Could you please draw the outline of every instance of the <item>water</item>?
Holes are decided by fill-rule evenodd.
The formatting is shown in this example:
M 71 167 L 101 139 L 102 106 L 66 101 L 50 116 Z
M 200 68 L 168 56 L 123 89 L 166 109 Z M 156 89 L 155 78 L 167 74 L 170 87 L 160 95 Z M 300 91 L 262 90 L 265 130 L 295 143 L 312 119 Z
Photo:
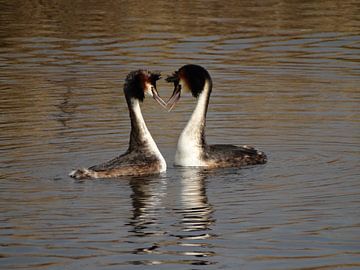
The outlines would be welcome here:
M 272 1 L 250 3 L 246 1 L 203 1 L 174 3 L 170 1 L 105 1 L 0 1 L 0 269 L 317 269 L 358 269 L 360 265 L 359 102 L 360 94 L 360 9 L 358 1 Z M 137 178 L 125 178 L 109 180 L 75 181 L 66 175 L 73 168 L 93 165 L 109 159 L 126 150 L 129 131 L 129 121 L 122 91 L 123 80 L 129 71 L 140 68 L 162 71 L 164 77 L 188 62 L 205 66 L 213 77 L 214 87 L 207 122 L 207 139 L 209 143 L 226 143 L 254 145 L 268 154 L 269 164 L 242 169 L 228 169 L 209 171 L 179 169 L 172 166 L 177 139 L 195 103 L 192 99 L 183 97 L 173 112 L 167 113 L 152 100 L 144 100 L 143 111 L 147 124 L 169 165 L 166 175 Z M 162 80 L 158 85 L 159 93 L 167 100 L 173 88 Z

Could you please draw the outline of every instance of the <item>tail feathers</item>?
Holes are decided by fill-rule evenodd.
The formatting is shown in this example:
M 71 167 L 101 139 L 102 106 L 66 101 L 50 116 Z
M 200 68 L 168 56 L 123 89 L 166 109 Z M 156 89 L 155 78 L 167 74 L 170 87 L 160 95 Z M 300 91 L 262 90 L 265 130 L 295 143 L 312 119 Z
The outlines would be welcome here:
M 96 177 L 96 172 L 92 171 L 88 169 L 82 168 L 83 169 L 72 170 L 74 171 L 70 172 L 69 176 L 76 179 L 81 179 L 92 178 Z

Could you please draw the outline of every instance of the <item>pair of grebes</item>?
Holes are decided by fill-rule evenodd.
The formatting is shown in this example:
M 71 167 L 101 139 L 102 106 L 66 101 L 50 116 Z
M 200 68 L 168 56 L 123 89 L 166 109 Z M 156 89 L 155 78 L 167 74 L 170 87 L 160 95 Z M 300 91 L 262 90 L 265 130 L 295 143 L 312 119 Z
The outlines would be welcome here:
M 223 144 L 213 145 L 207 145 L 205 138 L 205 126 L 207 109 L 212 88 L 212 80 L 207 70 L 199 65 L 185 65 L 171 75 L 167 77 L 166 81 L 174 84 L 174 91 L 168 102 L 164 102 L 158 94 L 155 83 L 160 79 L 160 74 L 144 70 L 131 71 L 126 78 L 124 86 L 124 92 L 129 111 L 131 122 L 131 127 L 129 147 L 125 153 L 107 162 L 84 169 L 79 169 L 71 172 L 70 176 L 77 179 L 92 178 L 104 178 L 124 176 L 137 176 L 155 174 L 166 171 L 166 162 L 147 128 L 141 112 L 140 104 L 146 96 L 152 97 L 162 106 L 171 110 L 179 100 L 183 92 L 190 92 L 193 97 L 197 99 L 197 104 L 186 126 L 179 137 L 175 158 L 175 166 L 214 168 L 237 167 L 266 163 L 267 158 L 264 153 L 248 146 L 239 146 Z

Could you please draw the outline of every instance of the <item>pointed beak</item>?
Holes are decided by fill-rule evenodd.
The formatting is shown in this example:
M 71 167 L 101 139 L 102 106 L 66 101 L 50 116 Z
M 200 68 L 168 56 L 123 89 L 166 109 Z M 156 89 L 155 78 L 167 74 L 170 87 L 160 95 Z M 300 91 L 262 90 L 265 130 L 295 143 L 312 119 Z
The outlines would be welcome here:
M 153 97 L 163 108 L 167 109 L 167 103 L 164 101 L 163 100 L 159 95 L 156 88 L 154 87 L 152 87 L 152 91 L 151 89 L 153 96 Z
M 179 100 L 181 96 L 181 85 L 176 85 L 172 95 L 168 101 L 167 103 L 167 107 L 168 105 L 169 107 L 168 111 L 170 111 L 174 108 L 176 104 Z

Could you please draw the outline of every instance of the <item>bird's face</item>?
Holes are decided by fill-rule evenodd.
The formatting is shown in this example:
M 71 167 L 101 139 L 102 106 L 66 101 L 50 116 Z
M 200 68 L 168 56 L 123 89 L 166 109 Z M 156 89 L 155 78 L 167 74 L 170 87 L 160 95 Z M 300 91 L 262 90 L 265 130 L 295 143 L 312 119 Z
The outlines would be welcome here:
M 201 93 L 204 89 L 205 84 L 207 80 L 211 80 L 209 73 L 202 67 L 197 65 L 185 65 L 171 75 L 167 77 L 166 81 L 174 84 L 174 90 L 172 95 L 167 103 L 170 112 L 173 108 L 180 99 L 182 93 L 190 92 L 193 97 L 197 98 Z
M 126 87 L 125 88 L 129 96 L 140 101 L 144 100 L 145 96 L 149 96 L 154 98 L 161 106 L 166 107 L 166 104 L 159 95 L 156 87 L 156 83 L 160 78 L 160 73 L 153 73 L 148 71 L 142 70 L 138 70 L 130 73 L 126 80 Z

